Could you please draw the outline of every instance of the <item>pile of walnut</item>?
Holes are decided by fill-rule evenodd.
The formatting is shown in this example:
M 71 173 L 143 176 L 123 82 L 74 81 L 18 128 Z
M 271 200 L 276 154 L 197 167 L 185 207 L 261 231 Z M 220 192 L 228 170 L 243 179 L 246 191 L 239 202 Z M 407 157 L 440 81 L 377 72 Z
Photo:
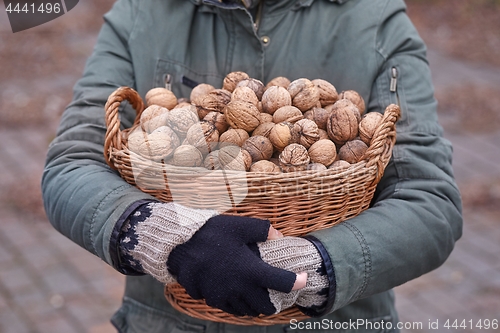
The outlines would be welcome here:
M 361 96 L 353 90 L 338 93 L 332 84 L 322 79 L 311 80 L 303 78 L 292 81 L 283 77 L 277 77 L 266 85 L 242 72 L 233 72 L 225 76 L 222 89 L 218 89 L 208 84 L 200 84 L 192 90 L 189 101 L 177 98 L 171 91 L 164 88 L 154 88 L 146 94 L 147 107 L 140 116 L 140 130 L 129 133 L 128 148 L 133 152 L 152 160 L 183 167 L 204 167 L 212 170 L 221 169 L 271 173 L 310 170 L 324 170 L 328 168 L 345 167 L 360 161 L 367 149 L 375 130 L 382 120 L 382 115 L 374 111 L 363 116 L 365 104 Z

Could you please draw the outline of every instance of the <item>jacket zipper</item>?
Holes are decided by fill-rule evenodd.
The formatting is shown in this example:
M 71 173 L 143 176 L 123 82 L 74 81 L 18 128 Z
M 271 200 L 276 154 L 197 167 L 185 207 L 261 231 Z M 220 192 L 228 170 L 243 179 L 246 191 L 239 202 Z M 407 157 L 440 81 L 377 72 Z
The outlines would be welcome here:
M 390 91 L 396 94 L 397 104 L 400 105 L 399 95 L 397 90 L 398 76 L 398 71 L 396 67 L 392 67 L 391 70 L 390 90 Z
M 171 90 L 171 80 L 172 78 L 170 74 L 166 74 L 165 77 L 165 88 L 169 90 Z
M 257 32 L 259 28 L 261 21 L 262 16 L 263 0 L 261 0 L 259 3 L 255 20 L 254 25 L 255 32 Z

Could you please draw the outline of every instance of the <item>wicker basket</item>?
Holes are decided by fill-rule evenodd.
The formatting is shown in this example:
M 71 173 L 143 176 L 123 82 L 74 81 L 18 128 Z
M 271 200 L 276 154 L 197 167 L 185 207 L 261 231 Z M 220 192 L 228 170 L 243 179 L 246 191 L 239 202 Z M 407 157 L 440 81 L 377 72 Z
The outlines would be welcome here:
M 143 101 L 136 91 L 127 87 L 121 87 L 110 95 L 105 107 L 106 132 L 104 149 L 105 161 L 129 183 L 162 201 L 168 202 L 172 200 L 191 207 L 217 209 L 227 214 L 256 217 L 270 220 L 274 227 L 287 236 L 300 236 L 316 230 L 328 228 L 357 215 L 368 208 L 378 183 L 390 158 L 396 137 L 395 124 L 400 114 L 399 106 L 393 104 L 387 107 L 383 116 L 382 122 L 376 130 L 369 148 L 361 161 L 347 168 L 331 169 L 323 171 L 304 171 L 288 173 L 262 174 L 264 173 L 212 170 L 201 168 L 183 168 L 149 160 L 134 153 L 127 148 L 127 140 L 129 133 L 139 128 L 139 120 L 144 107 Z M 248 317 L 237 317 L 207 306 L 204 301 L 191 299 L 179 284 L 165 286 L 165 296 L 175 309 L 192 316 L 201 319 L 240 325 L 259 325 L 288 324 L 292 318 L 299 320 L 307 318 L 295 307 L 272 316 Z M 138 113 L 132 128 L 120 130 L 119 107 L 123 101 L 129 102 Z

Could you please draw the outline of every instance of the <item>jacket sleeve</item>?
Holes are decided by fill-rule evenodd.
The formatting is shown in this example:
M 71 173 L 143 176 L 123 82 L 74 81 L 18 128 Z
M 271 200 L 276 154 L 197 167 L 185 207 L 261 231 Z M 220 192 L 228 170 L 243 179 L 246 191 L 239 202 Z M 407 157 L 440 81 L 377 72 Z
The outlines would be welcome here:
M 397 140 L 392 157 L 379 184 L 370 208 L 359 215 L 332 228 L 312 233 L 326 248 L 334 267 L 336 283 L 336 293 L 333 311 L 359 299 L 385 291 L 413 279 L 438 267 L 446 260 L 462 232 L 461 200 L 452 171 L 452 146 L 442 135 L 442 129 L 438 123 L 433 88 L 424 45 L 407 16 L 402 2 L 389 0 L 384 16 L 380 24 L 376 44 L 380 65 L 380 72 L 373 86 L 368 105 L 370 111 L 382 111 L 391 103 L 399 103 L 403 117 L 397 122 Z M 397 85 L 391 92 L 391 79 Z
M 109 95 L 120 86 L 134 87 L 134 78 L 133 67 L 127 47 L 127 42 L 133 26 L 136 9 L 130 0 L 123 0 L 116 3 L 111 11 L 104 16 L 105 21 L 100 33 L 93 53 L 89 59 L 82 77 L 75 86 L 73 100 L 63 114 L 56 136 L 49 148 L 42 180 L 42 189 L 45 208 L 48 217 L 53 226 L 63 234 L 81 246 L 117 268 L 116 249 L 110 248 L 114 234 L 117 221 L 124 212 L 132 210 L 134 205 L 140 200 L 151 200 L 152 198 L 128 184 L 115 172 L 108 167 L 103 158 L 103 145 L 106 128 L 104 120 L 104 105 Z M 123 127 L 130 127 L 135 117 L 135 111 L 131 108 L 125 108 L 119 112 Z

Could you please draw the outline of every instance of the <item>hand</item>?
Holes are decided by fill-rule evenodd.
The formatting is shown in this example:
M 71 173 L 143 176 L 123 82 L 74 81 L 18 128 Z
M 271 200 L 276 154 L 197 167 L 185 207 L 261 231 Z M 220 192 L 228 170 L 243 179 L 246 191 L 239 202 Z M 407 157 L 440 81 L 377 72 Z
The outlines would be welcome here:
M 169 271 L 194 299 L 204 299 L 209 306 L 215 307 L 231 314 L 257 316 L 261 314 L 270 315 L 275 313 L 276 309 L 270 299 L 268 289 L 288 293 L 294 288 L 299 288 L 304 285 L 304 275 L 297 279 L 297 274 L 281 269 L 273 267 L 261 260 L 258 254 L 257 242 L 264 242 L 268 238 L 279 238 L 283 236 L 271 229 L 269 221 L 253 218 L 223 215 L 219 215 L 211 218 L 186 242 L 174 248 L 167 261 L 167 267 Z

